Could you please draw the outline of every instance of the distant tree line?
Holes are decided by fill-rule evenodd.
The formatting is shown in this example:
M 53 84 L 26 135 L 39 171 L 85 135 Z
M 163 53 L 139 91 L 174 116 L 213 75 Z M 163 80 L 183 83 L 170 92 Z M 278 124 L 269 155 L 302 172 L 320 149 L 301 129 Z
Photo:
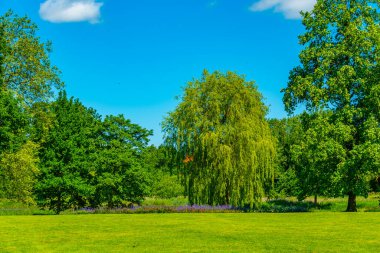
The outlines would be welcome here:
M 312 195 L 316 204 L 319 196 L 348 196 L 347 211 L 356 211 L 356 196 L 367 196 L 370 191 L 379 191 L 380 175 L 380 86 L 379 75 L 380 41 L 379 8 L 378 1 L 318 0 L 313 11 L 303 13 L 304 34 L 300 36 L 300 43 L 304 48 L 300 55 L 300 65 L 291 71 L 287 87 L 283 89 L 285 107 L 290 116 L 284 119 L 267 119 L 268 110 L 255 84 L 234 72 L 204 72 L 201 78 L 188 83 L 176 109 L 167 115 L 162 124 L 165 135 L 164 143 L 160 147 L 148 146 L 152 131 L 133 123 L 122 115 L 100 116 L 94 109 L 86 107 L 77 99 L 67 96 L 58 68 L 52 65 L 49 59 L 52 43 L 43 41 L 36 35 L 37 27 L 26 17 L 20 17 L 9 11 L 0 18 L 0 197 L 37 205 L 59 212 L 71 208 L 107 206 L 111 208 L 141 203 L 147 195 L 167 198 L 185 195 L 191 204 L 230 205 L 238 207 L 254 208 L 264 197 L 271 198 L 294 196 L 301 200 Z M 293 114 L 300 105 L 303 112 L 298 115 Z

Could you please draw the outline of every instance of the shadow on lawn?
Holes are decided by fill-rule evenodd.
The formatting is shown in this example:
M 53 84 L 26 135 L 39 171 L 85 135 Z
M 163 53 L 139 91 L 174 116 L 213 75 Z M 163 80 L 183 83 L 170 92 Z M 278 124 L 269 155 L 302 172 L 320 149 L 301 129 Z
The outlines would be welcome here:
M 253 210 L 255 212 L 278 213 L 299 212 L 306 212 L 310 211 L 313 207 L 315 207 L 313 203 L 308 201 L 294 201 L 283 199 L 278 199 L 274 200 L 269 200 L 265 202 L 264 202 Z
M 345 212 L 347 204 L 347 200 L 343 198 L 339 198 L 335 199 L 331 198 L 332 199 L 324 199 L 316 205 L 311 201 L 308 200 L 300 201 L 284 199 L 269 200 L 263 203 L 253 211 L 258 212 L 271 212 L 275 213 L 298 212 L 307 212 L 320 211 L 341 212 Z M 368 198 L 360 198 L 357 202 L 357 207 L 358 211 L 363 212 L 380 212 L 380 201 L 379 197 L 374 197 L 372 196 Z

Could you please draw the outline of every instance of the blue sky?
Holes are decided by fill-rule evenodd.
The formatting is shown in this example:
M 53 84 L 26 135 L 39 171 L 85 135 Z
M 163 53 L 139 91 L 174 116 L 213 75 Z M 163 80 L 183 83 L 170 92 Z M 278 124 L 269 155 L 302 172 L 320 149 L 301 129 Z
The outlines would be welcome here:
M 189 80 L 200 77 L 203 69 L 224 71 L 231 70 L 246 75 L 247 79 L 255 81 L 266 99 L 265 103 L 270 106 L 269 117 L 286 117 L 280 89 L 286 86 L 289 71 L 298 64 L 298 54 L 301 49 L 296 37 L 304 31 L 298 14 L 299 10 L 308 10 L 313 7 L 314 0 L 243 0 L 236 1 L 226 0 L 101 0 L 14 0 L 0 2 L 0 13 L 12 8 L 18 15 L 27 15 L 40 27 L 39 36 L 44 40 L 51 40 L 53 44 L 52 62 L 61 69 L 68 94 L 78 98 L 87 106 L 93 107 L 101 114 L 123 114 L 134 122 L 154 131 L 152 143 L 157 145 L 162 142 L 160 123 L 165 115 L 174 109 L 178 102 L 174 97 L 182 94 L 182 89 Z

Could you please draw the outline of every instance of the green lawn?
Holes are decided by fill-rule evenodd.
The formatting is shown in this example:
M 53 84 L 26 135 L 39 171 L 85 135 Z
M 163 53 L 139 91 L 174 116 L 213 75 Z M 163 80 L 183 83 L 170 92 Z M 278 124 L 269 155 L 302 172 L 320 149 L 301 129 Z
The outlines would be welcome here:
M 0 216 L 0 252 L 377 252 L 380 248 L 380 213 L 364 213 L 316 212 L 308 213 L 261 214 L 256 213 L 214 214 L 146 214 L 124 215 L 71 215 L 49 216 Z

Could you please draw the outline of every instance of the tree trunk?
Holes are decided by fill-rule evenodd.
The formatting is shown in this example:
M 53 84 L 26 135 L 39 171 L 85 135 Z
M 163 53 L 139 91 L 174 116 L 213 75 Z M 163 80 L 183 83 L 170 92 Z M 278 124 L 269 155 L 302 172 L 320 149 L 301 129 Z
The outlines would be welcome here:
M 317 206 L 318 204 L 318 199 L 316 198 L 318 198 L 316 194 L 314 197 L 314 205 Z
M 348 205 L 346 211 L 347 212 L 357 212 L 356 201 L 356 196 L 351 190 L 348 194 Z

